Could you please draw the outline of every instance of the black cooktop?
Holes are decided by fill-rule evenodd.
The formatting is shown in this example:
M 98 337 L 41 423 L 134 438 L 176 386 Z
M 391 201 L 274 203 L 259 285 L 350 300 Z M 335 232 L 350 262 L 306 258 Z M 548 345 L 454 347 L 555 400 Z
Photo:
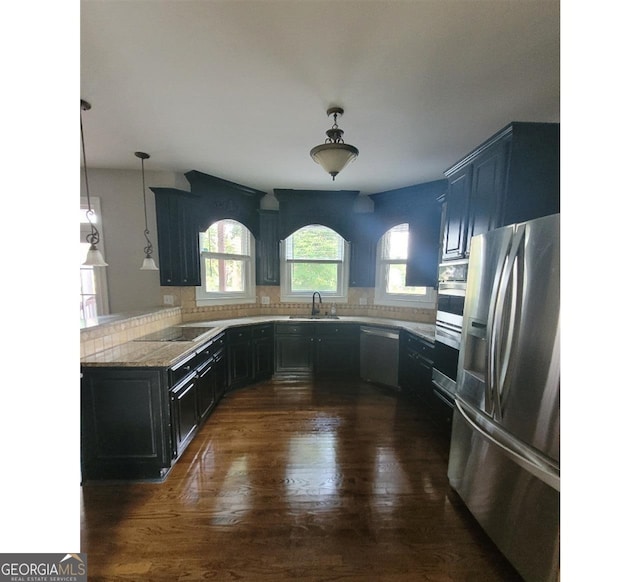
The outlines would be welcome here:
M 208 327 L 179 327 L 170 327 L 138 338 L 133 341 L 161 341 L 165 342 L 178 341 L 193 341 L 207 332 L 211 331 L 212 328 Z

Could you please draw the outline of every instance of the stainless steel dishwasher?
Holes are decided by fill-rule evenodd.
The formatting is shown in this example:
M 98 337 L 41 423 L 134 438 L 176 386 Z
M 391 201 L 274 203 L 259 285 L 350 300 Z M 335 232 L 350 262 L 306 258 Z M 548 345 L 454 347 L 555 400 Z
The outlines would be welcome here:
M 392 387 L 398 389 L 399 332 L 395 329 L 361 326 L 360 331 L 360 377 L 367 381 Z

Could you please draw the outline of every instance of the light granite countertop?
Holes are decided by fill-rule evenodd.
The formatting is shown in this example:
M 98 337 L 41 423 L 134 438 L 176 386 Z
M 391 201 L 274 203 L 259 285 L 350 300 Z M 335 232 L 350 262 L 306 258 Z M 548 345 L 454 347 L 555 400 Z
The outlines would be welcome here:
M 168 368 L 177 363 L 201 344 L 227 329 L 240 326 L 272 322 L 307 323 L 323 324 L 340 322 L 407 330 L 422 338 L 431 342 L 435 342 L 435 324 L 379 318 L 352 316 L 341 316 L 337 319 L 314 319 L 302 317 L 276 316 L 255 316 L 242 318 L 193 322 L 180 325 L 186 327 L 210 327 L 210 330 L 193 341 L 131 341 L 81 358 L 81 366 L 90 367 L 151 367 Z

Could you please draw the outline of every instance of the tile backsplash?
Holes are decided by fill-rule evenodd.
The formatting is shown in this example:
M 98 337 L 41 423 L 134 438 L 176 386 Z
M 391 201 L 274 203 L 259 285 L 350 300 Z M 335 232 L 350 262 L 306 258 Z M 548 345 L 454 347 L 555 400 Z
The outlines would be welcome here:
M 128 342 L 170 326 L 200 321 L 274 315 L 307 315 L 311 309 L 309 303 L 281 303 L 280 298 L 280 288 L 276 286 L 258 286 L 256 289 L 257 303 L 228 306 L 217 306 L 199 307 L 195 304 L 195 287 L 161 287 L 161 296 L 164 300 L 169 295 L 173 300 L 173 306 L 155 309 L 143 314 L 110 318 L 110 322 L 80 330 L 81 352 L 82 357 Z M 337 315 L 372 317 L 429 323 L 435 323 L 436 308 L 416 308 L 381 306 L 373 304 L 374 288 L 351 288 L 349 292 L 347 303 L 336 303 Z M 323 309 L 330 309 L 331 302 L 326 300 Z
M 80 339 L 81 345 L 80 356 L 83 357 L 119 345 L 173 325 L 182 324 L 182 310 L 178 307 L 171 308 L 158 308 L 142 314 L 130 316 L 123 314 L 122 318 L 116 318 L 112 321 L 94 327 L 90 327 L 80 330 Z
M 174 304 L 182 307 L 183 321 L 192 322 L 210 319 L 223 319 L 237 317 L 246 317 L 264 315 L 304 315 L 309 313 L 310 309 L 309 303 L 283 303 L 280 299 L 280 286 L 257 286 L 256 291 L 257 301 L 253 304 L 226 306 L 219 306 L 197 307 L 195 297 L 195 287 L 163 287 L 160 292 L 164 295 L 174 295 Z M 351 288 L 349 292 L 347 303 L 335 303 L 337 315 L 376 317 L 428 323 L 435 323 L 435 308 L 417 308 L 397 307 L 374 305 L 374 288 Z M 321 309 L 328 310 L 332 303 L 327 299 Z M 268 302 L 262 303 L 263 298 L 267 298 Z

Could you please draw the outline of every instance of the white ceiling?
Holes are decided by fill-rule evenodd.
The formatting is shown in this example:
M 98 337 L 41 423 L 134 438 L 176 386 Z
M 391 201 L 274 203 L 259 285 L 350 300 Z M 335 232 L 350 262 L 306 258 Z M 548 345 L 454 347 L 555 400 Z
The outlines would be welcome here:
M 141 161 L 133 155 L 138 149 L 151 154 L 144 168 L 182 173 L 196 170 L 268 192 L 274 188 L 343 189 L 372 193 L 443 178 L 443 171 L 510 121 L 560 121 L 560 1 L 498 0 L 379 1 L 375 0 L 216 1 L 162 0 L 81 0 L 81 96 L 93 106 L 83 116 L 88 167 L 138 169 Z M 360 156 L 333 181 L 309 156 L 309 150 L 323 141 L 331 122 L 325 110 L 334 104 L 346 109 L 339 122 L 345 141 L 360 149 Z

